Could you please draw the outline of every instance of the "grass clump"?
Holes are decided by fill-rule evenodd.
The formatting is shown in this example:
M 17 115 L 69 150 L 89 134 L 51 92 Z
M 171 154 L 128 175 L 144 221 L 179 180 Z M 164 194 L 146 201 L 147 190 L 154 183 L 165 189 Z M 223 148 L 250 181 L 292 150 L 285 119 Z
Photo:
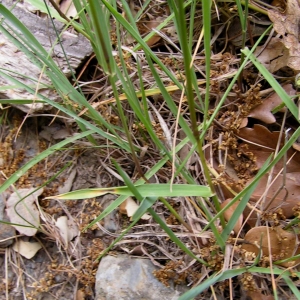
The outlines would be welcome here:
M 144 234 L 142 217 L 147 213 L 151 214 L 150 224 L 158 225 L 163 236 L 170 239 L 162 244 L 171 259 L 156 275 L 165 279 L 165 272 L 193 286 L 190 291 L 180 297 L 181 300 L 221 294 L 231 299 L 244 295 L 254 299 L 256 291 L 279 298 L 287 293 L 299 294 L 291 275 L 300 276 L 292 264 L 283 266 L 282 261 L 298 262 L 298 248 L 294 242 L 298 217 L 288 213 L 285 206 L 289 204 L 289 211 L 297 211 L 292 199 L 282 195 L 280 202 L 276 202 L 295 171 L 285 166 L 288 159 L 292 167 L 297 165 L 297 154 L 292 154 L 291 149 L 300 135 L 298 108 L 293 99 L 297 96 L 287 93 L 284 84 L 295 78 L 284 71 L 272 72 L 257 57 L 258 50 L 263 51 L 274 37 L 272 26 L 265 26 L 263 33 L 258 34 L 248 20 L 255 18 L 257 24 L 265 24 L 265 16 L 271 8 L 242 1 L 142 1 L 73 1 L 79 18 L 69 19 L 46 5 L 39 8 L 66 24 L 65 30 L 73 28 L 85 36 L 91 44 L 94 52 L 93 64 L 88 65 L 85 76 L 90 72 L 96 75 L 86 82 L 74 74 L 71 81 L 64 75 L 51 56 L 17 18 L 1 4 L 0 9 L 3 17 L 0 29 L 45 75 L 51 82 L 50 88 L 59 94 L 62 101 L 58 103 L 47 98 L 6 70 L 1 69 L 0 74 L 19 88 L 35 95 L 36 99 L 65 114 L 78 133 L 49 147 L 22 166 L 0 186 L 1 193 L 17 182 L 19 178 L 39 162 L 68 147 L 70 143 L 98 151 L 103 170 L 112 178 L 107 186 L 100 188 L 87 188 L 58 195 L 49 195 L 48 199 L 73 200 L 99 197 L 106 193 L 119 194 L 89 225 L 83 227 L 85 231 L 98 224 L 131 196 L 138 200 L 139 206 L 132 216 L 129 224 L 101 254 L 99 259 L 132 232 L 138 232 L 140 237 Z M 253 109 L 262 105 L 273 91 L 278 94 L 286 110 L 284 115 L 277 115 L 273 126 L 249 117 Z M 280 250 L 279 256 L 273 255 L 278 247 L 270 241 L 266 247 L 261 241 L 270 237 L 269 230 L 276 230 L 291 242 Z M 262 226 L 267 235 L 248 239 L 247 234 L 257 226 Z M 274 178 L 282 178 L 281 188 L 272 195 L 268 194 Z M 265 142 L 273 131 L 280 131 L 276 148 Z M 268 186 L 262 191 L 259 184 L 267 177 Z M 254 244 L 257 250 L 249 251 L 243 245 Z M 252 132 L 255 137 L 244 138 L 244 130 Z M 179 252 L 186 258 L 185 263 L 174 256 Z M 292 255 L 285 257 L 288 247 L 294 248 Z M 160 238 L 152 236 L 153 243 L 160 244 Z M 292 235 L 285 236 L 279 228 Z M 62 38 L 58 34 L 57 43 Z

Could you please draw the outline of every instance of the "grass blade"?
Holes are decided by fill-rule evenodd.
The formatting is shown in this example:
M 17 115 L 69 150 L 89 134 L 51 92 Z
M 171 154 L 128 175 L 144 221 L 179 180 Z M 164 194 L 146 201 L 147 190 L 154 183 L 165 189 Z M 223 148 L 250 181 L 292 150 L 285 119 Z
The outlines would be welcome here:
M 190 196 L 194 196 L 209 197 L 212 195 L 209 187 L 199 185 L 181 184 L 174 184 L 171 189 L 171 184 L 144 184 L 142 185 L 136 185 L 134 186 L 138 193 L 143 197 L 169 197 Z M 107 194 L 107 193 L 116 194 L 127 196 L 135 196 L 128 186 L 121 187 L 99 188 L 85 189 L 69 192 L 64 194 L 48 197 L 52 199 L 67 200 L 74 200 L 91 198 Z

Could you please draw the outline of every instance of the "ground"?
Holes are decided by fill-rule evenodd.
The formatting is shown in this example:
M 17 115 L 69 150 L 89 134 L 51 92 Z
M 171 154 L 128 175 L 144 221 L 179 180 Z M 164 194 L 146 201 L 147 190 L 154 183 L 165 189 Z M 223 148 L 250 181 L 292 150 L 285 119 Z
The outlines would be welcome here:
M 241 63 L 242 33 L 236 5 L 224 3 L 212 9 L 212 32 L 210 86 L 208 118 L 214 114 L 214 119 L 204 138 L 203 152 L 215 192 L 216 203 L 205 198 L 179 197 L 160 199 L 152 206 L 155 211 L 189 250 L 209 264 L 207 268 L 180 249 L 153 219 L 146 216 L 139 221 L 110 252 L 149 257 L 162 269 L 154 274 L 167 285 L 170 280 L 196 287 L 209 274 L 236 267 L 240 268 L 254 264 L 262 268 L 268 268 L 277 262 L 280 267 L 293 269 L 293 284 L 267 274 L 245 272 L 231 280 L 225 280 L 199 295 L 199 299 L 208 299 L 214 292 L 218 299 L 229 299 L 231 294 L 236 299 L 273 299 L 272 283 L 276 282 L 279 296 L 283 299 L 292 297 L 291 286 L 299 287 L 296 265 L 283 260 L 300 253 L 297 228 L 290 230 L 299 215 L 299 171 L 300 158 L 297 141 L 293 141 L 283 157 L 253 190 L 226 242 L 224 253 L 218 243 L 216 233 L 222 233 L 225 223 L 230 222 L 244 197 L 225 211 L 224 218 L 216 221 L 214 228 L 203 230 L 219 209 L 231 202 L 236 194 L 243 191 L 264 166 L 265 162 L 272 153 L 277 153 L 289 143 L 289 137 L 298 131 L 298 116 L 293 112 L 294 104 L 285 109 L 281 97 L 274 93 L 274 87 L 263 73 L 258 71 L 254 61 L 247 63 L 236 83 L 230 90 L 224 102 L 220 102 Z M 39 162 L 2 194 L 7 203 L 14 192 L 43 186 L 43 191 L 33 205 L 37 205 L 35 218 L 40 218 L 39 231 L 28 236 L 18 229 L 15 239 L 39 244 L 43 248 L 28 260 L 11 246 L 1 250 L 2 273 L 1 294 L 2 299 L 21 299 L 26 295 L 28 299 L 94 299 L 94 285 L 99 256 L 130 224 L 135 199 L 130 199 L 92 227 L 86 228 L 118 197 L 114 195 L 97 196 L 90 199 L 61 201 L 52 198 L 56 195 L 80 189 L 123 186 L 124 180 L 117 171 L 114 162 L 120 165 L 133 183 L 142 178 L 163 156 L 163 151 L 156 144 L 124 91 L 125 87 L 118 80 L 117 85 L 121 105 L 135 149 L 131 154 L 98 134 L 68 144 Z M 38 154 L 80 132 L 80 126 L 74 120 L 58 110 L 28 115 L 8 105 L 1 112 L 1 178 L 2 183 Z M 285 15 L 287 24 L 292 24 L 295 17 L 295 1 L 289 0 L 284 8 L 254 6 L 250 9 L 245 45 L 250 48 L 273 21 L 275 31 L 265 36 L 254 53 L 260 64 L 270 72 L 288 96 L 297 98 L 297 60 L 295 53 L 299 46 L 299 41 L 294 41 L 295 33 L 292 28 L 285 32 L 278 19 Z M 165 148 L 171 149 L 187 137 L 183 129 L 175 130 L 178 120 L 166 98 L 156 86 L 155 79 L 143 53 L 139 51 L 139 60 L 124 48 L 122 60 L 117 54 L 115 58 L 118 65 L 124 64 L 139 100 L 142 96 L 138 71 L 142 65 L 142 76 L 153 133 Z M 109 78 L 92 55 L 77 71 L 77 79 L 88 102 L 119 135 L 121 140 L 127 139 Z M 181 81 L 185 81 L 184 60 L 178 48 L 178 38 L 173 23 L 162 30 L 166 37 L 155 36 L 148 44 L 160 60 Z M 201 98 L 206 97 L 205 60 L 201 44 L 194 61 L 199 92 L 194 94 L 197 124 L 205 123 Z M 195 150 L 179 175 L 175 176 L 174 183 L 186 183 L 190 177 L 199 185 L 208 185 L 200 153 Z M 181 117 L 192 128 L 188 100 L 156 63 L 155 69 L 176 106 L 181 105 Z M 145 35 L 159 24 L 152 20 L 164 20 L 170 12 L 166 3 L 158 7 L 151 2 L 150 7 L 137 24 L 141 34 Z M 169 183 L 175 167 L 167 161 L 149 179 L 149 183 Z M 62 98 L 63 107 L 73 107 L 76 114 L 96 125 L 95 119 L 69 95 Z M 202 26 L 200 7 L 195 15 L 193 51 L 196 46 Z M 183 160 L 188 156 L 193 143 L 186 143 L 178 153 L 178 159 Z M 111 42 L 115 47 L 118 38 L 112 21 Z M 124 33 L 122 43 L 132 45 L 131 37 Z M 138 11 L 139 3 L 131 0 L 131 11 Z M 260 241 L 264 231 L 271 242 Z M 259 261 L 255 261 L 256 255 L 261 255 Z M 140 109 L 146 104 L 141 102 Z

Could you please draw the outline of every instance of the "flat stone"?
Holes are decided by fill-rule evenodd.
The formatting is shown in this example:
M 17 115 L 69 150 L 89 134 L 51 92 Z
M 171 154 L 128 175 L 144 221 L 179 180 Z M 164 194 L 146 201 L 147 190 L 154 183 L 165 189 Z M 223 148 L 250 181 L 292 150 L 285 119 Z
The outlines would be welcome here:
M 146 300 L 174 300 L 179 298 L 180 294 L 187 290 L 187 287 L 183 286 L 176 286 L 183 292 L 180 292 L 176 289 L 167 287 L 154 277 L 153 271 L 157 269 L 150 260 L 147 259 L 133 258 L 127 255 L 118 255 L 117 257 L 109 256 L 104 257 L 100 262 L 96 276 L 96 283 L 95 288 L 96 296 L 96 300 Z

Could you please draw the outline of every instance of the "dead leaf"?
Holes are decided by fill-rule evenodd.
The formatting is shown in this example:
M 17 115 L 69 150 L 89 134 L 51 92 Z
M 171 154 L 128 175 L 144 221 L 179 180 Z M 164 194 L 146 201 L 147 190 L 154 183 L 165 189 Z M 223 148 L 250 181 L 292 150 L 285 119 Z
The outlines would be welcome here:
M 289 51 L 284 45 L 282 41 L 279 37 L 273 37 L 265 48 L 263 48 L 264 46 L 257 47 L 257 48 L 254 53 L 260 63 L 261 62 L 273 75 L 273 73 L 286 66 L 289 56 Z
M 251 229 L 247 232 L 244 239 L 245 241 L 241 248 L 249 252 L 253 253 L 257 256 L 260 250 L 262 251 L 261 255 L 268 256 L 270 255 L 268 240 L 270 240 L 270 245 L 272 257 L 276 260 L 281 260 L 289 258 L 300 253 L 300 249 L 298 245 L 298 240 L 296 235 L 292 232 L 286 231 L 281 228 L 277 227 L 273 228 L 269 228 L 265 226 L 259 226 Z M 279 264 L 284 267 L 288 267 L 292 266 L 300 261 L 300 259 L 293 261 Z
M 224 217 L 227 222 L 230 220 L 240 202 L 240 201 L 233 203 L 224 213 Z M 243 220 L 243 215 L 241 214 L 238 220 L 233 229 L 236 235 L 237 234 L 238 234 L 242 226 Z M 230 199 L 226 199 L 223 203 L 220 204 L 222 210 L 227 204 L 231 202 L 232 198 L 228 198 Z
M 274 28 L 276 32 L 282 36 L 282 41 L 285 46 L 289 52 L 289 57 L 287 61 L 287 66 L 297 71 L 300 70 L 300 55 L 299 32 L 300 12 L 300 8 L 298 0 L 288 0 L 287 3 L 286 9 L 284 13 L 282 13 L 277 10 L 269 10 L 268 15 L 270 19 L 274 24 Z
M 283 184 L 283 175 L 279 175 L 272 185 L 269 187 L 268 191 L 264 205 L 264 207 L 259 207 L 263 212 L 270 211 L 275 211 L 280 208 L 285 216 L 285 217 L 289 218 L 294 216 L 294 209 L 300 201 L 300 191 L 299 180 L 300 172 L 296 173 L 290 173 L 286 174 L 285 183 L 285 188 L 280 190 Z M 257 186 L 250 199 L 250 201 L 255 202 L 259 200 L 266 190 L 268 185 L 268 175 L 262 177 Z M 253 216 L 249 219 L 248 224 L 253 224 L 253 217 L 256 223 L 256 217 Z M 245 209 L 245 214 L 249 214 L 248 208 Z
M 120 205 L 119 210 L 121 214 L 125 214 L 129 217 L 132 217 L 139 207 L 134 200 L 130 197 L 128 197 L 126 201 L 125 201 Z M 148 220 L 152 217 L 150 215 L 146 213 L 140 218 L 143 220 Z
M 36 242 L 27 242 L 20 239 L 16 241 L 13 246 L 13 250 L 17 252 L 27 259 L 30 259 L 35 256 L 35 255 L 42 247 L 40 243 Z
M 29 236 L 35 235 L 40 224 L 40 219 L 39 212 L 34 202 L 37 201 L 38 196 L 43 193 L 43 189 L 40 189 L 24 199 L 19 203 L 20 199 L 21 199 L 35 190 L 35 188 L 31 188 L 27 189 L 20 189 L 10 195 L 9 199 L 7 201 L 7 207 L 6 211 L 11 223 L 19 224 L 26 226 L 33 226 L 36 228 L 30 227 L 26 227 L 14 225 L 11 225 L 22 234 Z
M 266 127 L 261 125 L 256 124 L 251 128 L 244 128 L 240 129 L 237 136 L 245 141 L 245 143 L 241 143 L 238 148 L 244 155 L 248 156 L 254 156 L 256 159 L 256 164 L 258 169 L 260 169 L 268 157 L 273 153 L 274 153 L 278 142 L 280 133 L 278 132 L 270 132 Z M 300 151 L 295 154 L 295 150 L 289 149 L 287 153 L 287 161 L 293 156 L 292 160 L 286 165 L 285 165 L 287 173 L 294 172 L 298 172 L 300 169 Z M 283 158 L 275 165 L 274 172 L 275 174 L 279 173 L 283 167 L 284 163 Z M 284 143 L 284 136 L 280 143 L 280 150 Z
M 258 106 L 251 110 L 248 116 L 262 121 L 266 123 L 267 124 L 275 123 L 276 122 L 276 118 L 274 116 L 271 111 L 276 107 L 280 105 L 282 102 L 281 98 L 275 93 L 265 99 L 262 104 L 258 105 Z M 294 95 L 297 93 L 296 92 L 291 84 L 287 84 L 283 86 L 283 88 L 287 93 L 289 95 Z
M 249 297 L 249 300 L 274 300 L 274 296 L 270 295 L 265 295 L 261 293 L 263 292 L 255 291 L 246 291 L 247 293 L 247 297 Z
M 148 34 L 149 33 L 159 25 L 162 23 L 158 20 L 151 20 L 147 21 L 143 20 L 143 21 L 138 22 L 138 26 L 140 34 L 144 35 L 143 36 Z M 150 38 L 147 42 L 147 44 L 150 48 L 151 47 L 155 45 L 159 42 L 161 38 L 159 35 L 156 34 Z
M 63 240 L 66 247 L 67 248 L 69 243 L 74 237 L 78 236 L 79 232 L 79 231 L 75 223 L 68 219 L 67 216 L 60 216 L 55 223 L 55 226 L 59 228 L 60 232 L 60 234 Z
M 235 46 L 238 47 L 242 47 L 242 31 L 240 19 L 236 17 L 231 20 L 230 25 L 228 29 L 228 38 L 230 42 L 231 43 Z M 266 30 L 266 26 L 256 23 L 250 18 L 249 17 L 248 28 L 246 35 L 246 39 L 247 41 L 252 37 L 259 36 Z
M 77 10 L 76 9 L 74 5 L 72 0 L 62 0 L 60 4 L 60 10 L 69 18 L 78 18 Z

